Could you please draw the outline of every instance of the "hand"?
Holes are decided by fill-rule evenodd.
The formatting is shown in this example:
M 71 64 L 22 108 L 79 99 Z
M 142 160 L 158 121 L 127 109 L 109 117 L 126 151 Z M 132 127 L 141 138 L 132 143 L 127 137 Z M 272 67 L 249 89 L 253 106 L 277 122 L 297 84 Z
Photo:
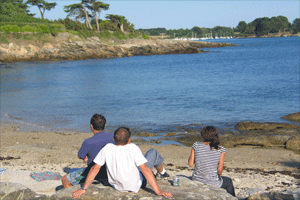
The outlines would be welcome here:
M 87 156 L 82 160 L 86 163 L 88 162 L 88 157 Z
M 163 196 L 169 198 L 173 197 L 173 196 L 170 192 L 166 191 L 162 191 L 158 194 L 156 195 L 161 196 Z
M 80 199 L 81 195 L 85 193 L 87 191 L 80 189 L 73 191 L 73 193 L 72 197 L 75 198 Z

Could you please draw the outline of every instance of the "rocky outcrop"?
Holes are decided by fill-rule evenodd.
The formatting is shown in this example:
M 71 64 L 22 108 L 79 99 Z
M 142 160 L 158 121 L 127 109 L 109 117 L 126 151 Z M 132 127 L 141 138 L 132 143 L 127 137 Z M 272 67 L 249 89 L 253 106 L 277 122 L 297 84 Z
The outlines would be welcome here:
M 283 116 L 282 118 L 288 120 L 295 122 L 300 123 L 300 112 L 296 112 L 298 113 L 294 113 Z
M 202 53 L 200 52 L 206 52 L 199 49 L 202 48 L 206 48 L 230 46 L 234 46 L 233 44 L 225 43 L 215 43 L 192 41 L 160 40 L 162 39 L 153 40 L 135 39 L 115 41 L 103 41 L 96 37 L 89 38 L 85 40 L 67 33 L 63 33 L 54 38 L 48 39 L 48 42 L 34 45 L 29 43 L 25 44 L 18 44 L 14 43 L 4 44 L 0 44 L 0 62 L 10 63 L 11 62 L 29 61 L 48 60 L 80 60 L 94 58 L 108 58 L 125 57 L 141 55 L 150 55 L 173 54 Z
M 232 200 L 237 199 L 229 194 L 223 189 L 215 187 L 202 184 L 199 182 L 195 182 L 184 176 L 180 176 L 180 186 L 176 187 L 172 186 L 170 180 L 159 180 L 158 183 L 162 190 L 170 191 L 175 197 L 171 199 L 176 199 L 180 200 L 184 199 L 189 200 L 202 200 L 206 199 L 225 200 Z M 150 186 L 147 185 L 145 190 L 141 189 L 138 193 L 129 192 L 129 193 L 120 192 L 108 186 L 105 186 L 101 184 L 94 184 L 89 187 L 86 193 L 82 195 L 81 199 L 86 200 L 99 200 L 103 199 L 107 200 L 109 199 L 113 200 L 117 199 L 128 200 L 132 199 L 139 200 L 153 200 L 164 199 L 164 197 L 158 196 L 154 193 Z M 72 191 L 73 191 L 79 188 L 79 185 L 64 189 L 58 191 L 50 197 L 46 197 L 45 195 L 39 195 L 27 188 L 28 189 L 21 188 L 17 190 L 13 191 L 7 192 L 1 188 L 0 197 L 2 199 L 17 199 L 21 195 L 23 196 L 23 200 L 31 199 L 40 200 L 48 199 L 53 200 L 65 200 L 72 199 Z M 9 184 L 13 186 L 13 182 Z
M 235 126 L 238 131 L 221 131 L 220 136 L 221 145 L 225 147 L 237 147 L 245 145 L 248 146 L 273 147 L 280 147 L 296 151 L 300 150 L 300 127 L 294 124 L 282 123 L 272 123 L 268 122 L 264 123 L 252 122 L 241 122 Z M 199 141 L 201 139 L 198 131 L 191 130 L 182 136 L 176 138 L 175 140 L 182 144 L 187 146 L 191 146 L 195 141 Z
M 235 127 L 238 130 L 268 130 L 288 128 L 298 128 L 299 126 L 293 124 L 283 123 L 277 123 L 269 122 L 263 123 L 257 122 L 246 121 L 238 123 Z

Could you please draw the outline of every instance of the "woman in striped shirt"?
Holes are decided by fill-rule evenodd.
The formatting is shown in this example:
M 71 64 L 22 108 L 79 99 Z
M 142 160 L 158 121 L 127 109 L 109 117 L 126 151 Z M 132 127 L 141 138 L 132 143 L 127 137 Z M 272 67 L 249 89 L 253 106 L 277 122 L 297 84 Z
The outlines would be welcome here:
M 224 147 L 219 146 L 219 140 L 218 133 L 217 129 L 213 126 L 206 126 L 201 131 L 202 142 L 195 142 L 192 147 L 191 153 L 188 162 L 189 166 L 195 165 L 194 171 L 192 176 L 192 180 L 198 181 L 202 183 L 219 187 L 226 189 L 227 192 L 234 196 L 235 196 L 234 186 L 233 188 L 232 180 L 228 177 L 221 176 L 223 169 L 225 154 L 226 151 Z

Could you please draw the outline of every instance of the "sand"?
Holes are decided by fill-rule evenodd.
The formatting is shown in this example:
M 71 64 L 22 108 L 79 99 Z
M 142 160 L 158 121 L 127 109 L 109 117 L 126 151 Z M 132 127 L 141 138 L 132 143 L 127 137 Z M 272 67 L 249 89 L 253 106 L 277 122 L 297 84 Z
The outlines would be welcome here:
M 19 127 L 12 124 L 5 124 L 1 123 L 1 146 L 0 156 L 3 158 L 13 157 L 13 159 L 8 159 L 0 160 L 0 168 L 6 168 L 5 174 L 0 175 L 1 182 L 10 182 L 19 183 L 27 187 L 40 194 L 52 195 L 57 189 L 61 188 L 61 181 L 57 180 L 51 180 L 39 182 L 28 176 L 32 172 L 43 172 L 47 171 L 54 172 L 59 172 L 62 176 L 66 174 L 64 168 L 72 168 L 85 167 L 85 163 L 77 157 L 77 153 L 83 141 L 92 136 L 92 133 L 72 132 L 40 132 L 36 131 L 26 132 Z M 246 147 L 230 148 L 226 148 L 225 169 L 222 175 L 232 177 L 238 197 L 243 198 L 258 192 L 269 191 L 289 192 L 294 191 L 300 191 L 300 155 L 288 150 L 280 148 L 262 148 L 247 146 Z M 164 165 L 168 172 L 171 176 L 180 175 L 191 176 L 193 172 L 193 167 L 188 167 L 187 161 L 192 148 L 178 145 L 165 145 L 159 146 L 141 142 L 135 142 L 144 153 L 151 148 L 155 148 L 161 153 L 164 158 Z

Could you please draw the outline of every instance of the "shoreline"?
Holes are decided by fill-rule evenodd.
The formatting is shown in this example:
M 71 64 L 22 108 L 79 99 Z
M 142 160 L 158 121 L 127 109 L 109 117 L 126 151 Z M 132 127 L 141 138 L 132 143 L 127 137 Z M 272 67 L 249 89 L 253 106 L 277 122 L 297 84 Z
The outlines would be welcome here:
M 1 123 L 1 154 L 0 167 L 6 169 L 5 173 L 0 176 L 1 182 L 11 182 L 21 184 L 31 189 L 38 194 L 42 194 L 50 196 L 56 193 L 61 184 L 60 180 L 51 180 L 42 182 L 38 182 L 28 176 L 32 172 L 42 172 L 46 171 L 59 172 L 63 177 L 65 168 L 72 168 L 85 167 L 85 164 L 77 158 L 77 152 L 80 147 L 83 140 L 92 136 L 92 133 L 76 132 L 43 132 L 35 131 L 25 132 L 15 129 L 12 124 L 5 124 Z M 300 191 L 300 155 L 286 149 L 275 147 L 263 148 L 259 146 L 246 146 L 231 148 L 226 148 L 226 153 L 225 164 L 223 175 L 231 177 L 235 186 L 237 195 L 241 199 L 263 192 L 291 192 Z M 148 142 L 136 140 L 134 142 L 140 147 L 143 153 L 151 148 L 155 148 L 161 153 L 165 160 L 164 163 L 165 167 L 171 176 L 180 175 L 188 177 L 192 176 L 193 168 L 187 165 L 187 161 L 192 146 L 166 145 L 154 145 Z
M 154 40 L 152 39 L 145 40 L 145 39 L 110 40 L 102 40 L 97 37 L 94 37 L 83 39 L 69 33 L 60 33 L 55 37 L 48 35 L 48 42 L 18 41 L 11 42 L 8 44 L 0 44 L 0 53 L 1 55 L 0 62 L 5 63 L 39 61 L 50 61 L 73 60 L 81 60 L 92 59 L 129 57 L 143 55 L 157 55 L 202 53 L 207 52 L 199 49 L 202 48 L 212 48 L 230 46 L 238 46 L 228 43 L 216 43 L 201 41 L 179 41 L 168 39 L 161 40 L 159 39 Z

